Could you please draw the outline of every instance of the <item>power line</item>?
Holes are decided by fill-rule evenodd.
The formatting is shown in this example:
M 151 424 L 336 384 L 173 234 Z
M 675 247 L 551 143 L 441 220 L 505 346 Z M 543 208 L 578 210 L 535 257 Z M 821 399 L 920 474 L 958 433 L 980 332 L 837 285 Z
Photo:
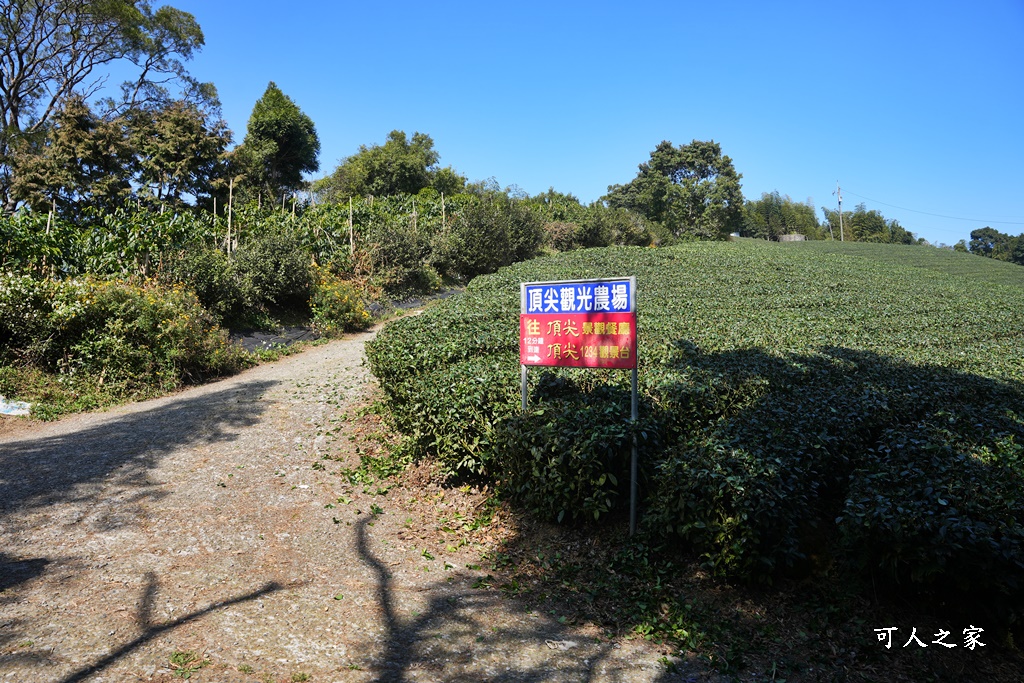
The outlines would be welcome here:
M 943 218 L 978 223 L 1012 225 L 1024 225 L 1024 222 L 1002 221 L 992 221 L 979 219 L 956 217 L 926 212 L 907 208 L 885 203 L 847 190 L 847 193 L 878 204 L 914 213 Z

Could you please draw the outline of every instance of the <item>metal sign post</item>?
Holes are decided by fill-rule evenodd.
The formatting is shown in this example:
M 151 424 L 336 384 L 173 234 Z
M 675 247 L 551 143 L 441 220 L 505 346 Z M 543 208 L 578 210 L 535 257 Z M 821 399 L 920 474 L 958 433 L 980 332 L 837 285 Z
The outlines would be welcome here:
M 630 474 L 630 536 L 636 531 L 637 484 L 637 443 L 635 428 L 638 417 L 636 300 L 636 277 L 623 278 L 521 283 L 520 348 L 522 411 L 527 411 L 528 368 L 532 366 L 631 369 L 631 422 L 634 428 Z

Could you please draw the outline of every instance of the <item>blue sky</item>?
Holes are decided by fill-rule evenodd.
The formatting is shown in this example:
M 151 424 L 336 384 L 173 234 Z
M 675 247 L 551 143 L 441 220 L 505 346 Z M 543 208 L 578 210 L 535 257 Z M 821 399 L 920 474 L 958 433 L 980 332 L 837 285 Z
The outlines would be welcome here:
M 320 176 L 328 173 L 362 144 L 382 144 L 391 129 L 429 133 L 442 160 L 472 180 L 491 178 L 534 195 L 551 187 L 589 202 L 605 194 L 608 185 L 628 182 L 660 141 L 716 140 L 733 160 L 748 199 L 776 190 L 797 200 L 835 208 L 836 182 L 841 182 L 845 209 L 862 202 L 931 242 L 952 244 L 985 224 L 1014 235 L 1024 233 L 1024 0 L 901 2 L 654 2 L 384 3 L 173 0 L 167 3 L 193 14 L 205 33 L 206 47 L 188 65 L 193 76 L 217 85 L 226 121 L 240 143 L 254 103 L 272 80 L 314 121 L 321 141 Z

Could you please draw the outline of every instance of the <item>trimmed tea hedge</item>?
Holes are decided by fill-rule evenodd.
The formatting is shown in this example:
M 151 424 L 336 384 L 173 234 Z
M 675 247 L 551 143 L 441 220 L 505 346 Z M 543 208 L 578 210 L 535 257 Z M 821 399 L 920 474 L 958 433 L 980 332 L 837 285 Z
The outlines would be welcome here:
M 641 443 L 645 485 L 644 529 L 651 543 L 670 546 L 683 539 L 719 575 L 749 580 L 769 579 L 779 573 L 821 570 L 837 563 L 929 587 L 987 591 L 1019 612 L 1024 599 L 1019 581 L 1024 575 L 1024 465 L 1020 448 L 1024 441 L 1024 313 L 1019 304 L 1024 288 L 950 273 L 949 254 L 922 248 L 908 267 L 858 254 L 753 242 L 687 244 L 665 249 L 619 248 L 580 251 L 522 263 L 473 281 L 465 294 L 386 328 L 369 348 L 370 365 L 385 390 L 392 417 L 418 455 L 435 457 L 453 476 L 490 476 L 531 507 L 555 519 L 597 519 L 625 501 L 629 448 L 634 432 Z M 517 343 L 520 281 L 636 276 L 642 423 L 629 427 L 628 372 L 532 371 L 530 410 L 520 415 Z

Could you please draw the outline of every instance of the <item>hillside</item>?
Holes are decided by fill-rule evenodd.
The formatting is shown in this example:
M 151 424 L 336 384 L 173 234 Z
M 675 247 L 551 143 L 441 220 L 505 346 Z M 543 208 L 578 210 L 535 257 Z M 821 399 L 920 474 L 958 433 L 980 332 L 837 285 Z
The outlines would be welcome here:
M 664 249 L 614 248 L 566 253 L 513 266 L 473 281 L 464 294 L 389 327 L 368 347 L 368 359 L 385 392 L 394 423 L 406 434 L 408 453 L 436 460 L 453 478 L 488 478 L 524 509 L 550 520 L 594 521 L 616 516 L 628 499 L 629 451 L 634 433 L 641 446 L 642 542 L 659 562 L 695 559 L 706 572 L 731 582 L 762 583 L 795 578 L 844 577 L 844 587 L 878 592 L 890 586 L 925 609 L 967 610 L 996 629 L 1013 629 L 1024 613 L 1024 591 L 1017 580 L 1024 570 L 1024 357 L 1024 314 L 1019 305 L 1021 291 L 1000 263 L 930 249 L 859 245 L 740 243 L 690 243 Z M 612 371 L 530 371 L 530 410 L 522 415 L 519 405 L 518 325 L 520 281 L 637 276 L 640 425 L 629 427 L 629 373 Z
M 814 253 L 831 254 L 863 258 L 880 265 L 886 264 L 920 268 L 946 274 L 966 277 L 1004 285 L 1024 287 L 1024 267 L 1010 263 L 982 257 L 978 255 L 937 248 L 901 245 L 826 241 L 806 241 L 781 244 Z

